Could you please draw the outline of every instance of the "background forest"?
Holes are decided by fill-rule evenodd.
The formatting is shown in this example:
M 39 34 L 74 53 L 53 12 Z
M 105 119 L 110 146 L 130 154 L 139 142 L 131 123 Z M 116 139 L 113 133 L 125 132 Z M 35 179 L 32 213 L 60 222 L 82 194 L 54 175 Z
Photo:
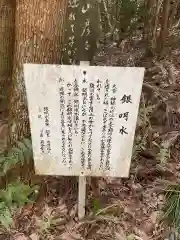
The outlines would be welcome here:
M 0 239 L 29 240 L 47 239 L 74 240 L 96 240 L 100 239 L 113 240 L 173 240 L 178 239 L 180 229 L 180 165 L 179 161 L 180 137 L 180 37 L 180 2 L 175 0 L 50 0 L 0 0 L 0 188 Z M 23 63 L 72 64 L 79 64 L 80 61 L 90 61 L 92 65 L 133 66 L 141 66 L 146 68 L 133 152 L 130 175 L 129 179 L 93 179 L 88 182 L 87 217 L 80 222 L 77 218 L 77 179 L 60 177 L 41 177 L 34 174 L 30 131 L 23 72 Z

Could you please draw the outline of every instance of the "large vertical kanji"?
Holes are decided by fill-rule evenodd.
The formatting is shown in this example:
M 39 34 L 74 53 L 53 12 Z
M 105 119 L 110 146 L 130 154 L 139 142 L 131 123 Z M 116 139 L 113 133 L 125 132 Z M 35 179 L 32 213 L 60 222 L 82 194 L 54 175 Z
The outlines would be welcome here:
M 97 49 L 97 40 L 99 36 L 100 32 L 100 21 L 99 4 L 97 0 L 69 0 L 68 9 L 66 29 L 65 38 L 65 42 L 63 50 L 62 61 L 65 64 L 79 64 L 79 61 L 91 61 L 95 52 Z

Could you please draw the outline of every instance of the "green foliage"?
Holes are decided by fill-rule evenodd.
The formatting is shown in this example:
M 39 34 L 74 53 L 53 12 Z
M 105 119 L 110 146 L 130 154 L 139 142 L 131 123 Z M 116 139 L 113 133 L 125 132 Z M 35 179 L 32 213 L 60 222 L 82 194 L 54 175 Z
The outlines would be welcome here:
M 54 216 L 50 215 L 43 215 L 37 222 L 39 223 L 37 224 L 39 229 L 38 230 L 38 231 L 42 236 L 51 232 L 49 231 L 54 228 L 52 227 L 56 227 L 56 224 L 57 226 L 59 220 L 54 218 Z
M 33 156 L 32 151 L 32 147 L 31 140 L 27 139 L 25 139 L 22 141 L 17 142 L 16 147 L 14 147 L 6 154 L 0 154 L 0 176 L 5 176 L 8 171 L 9 170 L 13 168 L 17 163 L 21 163 L 23 166 L 23 163 L 29 161 L 32 157 Z
M 163 217 L 172 225 L 176 228 L 177 232 L 179 232 L 180 234 L 180 185 L 178 184 L 169 184 L 166 190 L 165 199 L 166 199 L 163 210 L 164 211 L 164 215 Z
M 143 27 L 144 21 L 144 19 L 147 14 L 147 10 L 145 7 L 144 1 L 132 0 L 120 0 L 113 3 L 112 4 L 116 5 L 116 8 L 115 15 L 117 15 L 111 18 L 114 19 L 115 23 L 115 27 L 119 33 L 119 35 L 121 39 L 128 34 L 130 34 L 138 27 Z
M 155 108 L 155 105 L 145 106 L 144 102 L 143 104 L 142 102 L 140 105 L 138 117 L 137 124 L 137 129 L 134 142 L 133 150 L 133 154 L 132 154 L 134 159 L 136 158 L 138 153 L 141 151 L 146 149 L 148 139 L 148 135 L 149 129 L 151 129 L 150 117 L 152 113 L 154 108 Z
M 28 185 L 26 185 L 18 181 L 19 182 L 9 184 L 7 189 L 5 190 L 1 190 L 0 193 L 0 200 L 4 202 L 9 206 L 11 206 L 15 203 L 16 206 L 19 207 L 20 207 L 26 204 L 26 203 L 30 203 L 32 202 L 29 198 L 36 189 L 38 187 L 34 187 L 32 188 Z
M 169 158 L 170 158 L 170 151 L 169 144 L 168 142 L 164 142 L 160 145 L 159 149 L 160 147 L 160 151 L 157 155 L 157 160 L 159 160 L 162 165 L 166 164 L 167 163 Z
M 36 192 L 37 192 L 38 188 L 37 186 L 32 187 L 28 185 L 26 185 L 18 181 L 10 184 L 9 184 L 5 190 L 0 190 L 0 222 L 1 224 L 4 228 L 9 229 L 13 226 L 13 220 L 12 216 L 13 214 L 13 210 L 19 207 L 21 207 L 28 203 L 32 203 L 33 201 L 32 197 L 35 196 Z
M 141 104 L 140 109 L 139 107 L 139 112 L 137 125 L 140 127 L 150 126 L 151 125 L 150 121 L 150 117 L 152 113 L 154 108 L 155 108 L 155 105 L 145 106 L 145 104 Z
M 148 140 L 149 131 L 153 130 L 152 129 L 150 118 L 152 113 L 156 106 L 157 105 L 153 105 L 145 106 L 145 104 L 141 102 L 139 110 L 137 125 L 137 134 L 135 137 L 133 149 L 133 158 L 135 159 L 140 151 L 145 150 L 147 146 Z M 159 151 L 157 155 L 156 154 L 156 158 L 160 163 L 161 165 L 165 165 L 170 157 L 170 146 L 172 145 L 171 141 L 171 137 L 169 140 L 170 141 L 163 141 L 160 143 L 158 143 L 154 141 L 152 143 L 158 150 Z
M 36 218 L 36 222 L 37 230 L 36 230 L 39 236 L 40 234 L 40 239 L 47 239 L 50 235 L 51 237 L 51 233 L 54 232 L 58 231 L 65 222 L 66 222 L 64 214 L 58 213 L 58 214 L 54 211 L 55 210 L 47 205 L 46 204 L 43 212 L 42 215 Z
M 144 137 L 140 137 L 142 136 L 138 134 L 138 135 L 135 136 L 133 148 L 132 153 L 133 159 L 137 159 L 136 158 L 139 152 L 146 149 L 147 139 L 146 140 L 147 136 L 148 135 L 144 135 Z
M 101 209 L 101 205 L 99 199 L 93 199 L 93 212 L 96 213 Z
M 6 189 L 4 190 L 0 190 L 0 222 L 3 227 L 7 229 L 11 229 L 9 228 L 13 226 L 13 218 L 12 218 L 14 210 L 25 205 L 25 204 L 30 203 L 33 201 L 33 197 L 35 197 L 35 193 L 37 192 L 37 186 L 33 187 L 26 185 L 18 180 L 17 182 L 12 183 L 8 184 Z M 15 165 L 19 163 L 23 165 L 25 163 L 23 162 L 28 162 L 32 157 L 32 147 L 31 140 L 27 139 L 25 139 L 22 141 L 17 142 L 15 147 L 12 147 L 12 149 L 6 153 L 1 153 L 0 156 L 0 176 L 5 176 L 8 171 L 9 170 L 16 166 Z
M 11 211 L 8 206 L 7 206 L 5 202 L 0 202 L 0 222 L 3 227 L 8 230 L 9 230 L 12 225 L 13 227 L 13 220 Z
M 128 235 L 126 239 L 129 240 L 134 240 L 138 239 L 139 238 L 138 236 L 134 234 L 130 234 L 129 237 Z M 138 238 L 137 238 L 137 237 L 138 237 Z
M 120 18 L 120 21 L 119 21 L 121 28 L 126 29 L 130 26 L 131 20 L 135 17 L 137 9 L 138 9 L 138 6 L 136 1 L 128 0 L 121 0 Z

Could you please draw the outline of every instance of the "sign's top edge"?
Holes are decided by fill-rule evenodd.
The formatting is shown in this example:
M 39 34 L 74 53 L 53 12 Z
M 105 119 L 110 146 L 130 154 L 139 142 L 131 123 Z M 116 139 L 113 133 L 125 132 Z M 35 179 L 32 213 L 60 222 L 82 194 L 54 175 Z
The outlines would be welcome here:
M 93 68 L 91 67 L 96 68 L 124 68 L 128 69 L 126 68 L 133 69 L 131 68 L 145 69 L 145 67 L 141 67 L 137 66 L 139 67 L 133 66 L 134 67 L 126 66 L 128 67 L 122 66 L 103 66 L 89 65 L 83 66 L 85 65 L 81 66 L 83 65 L 74 65 L 58 64 L 43 64 L 29 63 L 25 63 L 22 65 L 27 66 L 37 66 L 35 67 L 42 66 L 40 67 L 45 66 L 43 67 L 50 66 L 54 66 L 59 67 L 63 66 L 68 67 L 76 67 L 83 68 L 81 67 Z

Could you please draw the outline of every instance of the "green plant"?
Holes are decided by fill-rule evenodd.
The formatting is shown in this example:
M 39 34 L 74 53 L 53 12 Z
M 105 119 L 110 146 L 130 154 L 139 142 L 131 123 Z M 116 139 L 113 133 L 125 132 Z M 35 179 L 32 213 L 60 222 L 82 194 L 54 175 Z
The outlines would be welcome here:
M 145 17 L 147 13 L 147 9 L 145 8 L 145 4 L 138 2 L 140 1 L 134 0 L 119 0 L 120 4 L 119 2 L 120 7 L 119 14 L 117 18 L 117 27 L 119 30 L 120 34 L 124 34 L 123 33 L 127 34 L 129 32 L 131 35 L 133 30 L 134 31 L 140 25 L 142 25 L 144 18 Z
M 149 126 L 151 125 L 150 121 L 150 117 L 152 113 L 154 108 L 155 108 L 155 105 L 152 105 L 146 106 L 145 103 L 141 103 L 139 110 L 138 119 L 137 123 L 138 127 L 142 127 Z
M 23 206 L 28 203 L 32 203 L 34 199 L 33 199 L 38 191 L 37 192 L 38 188 L 37 186 L 30 187 L 32 186 L 26 185 L 18 180 L 19 181 L 13 182 L 15 183 L 8 184 L 7 188 L 4 190 L 0 190 L 0 222 L 3 227 L 7 229 L 10 229 L 11 226 L 13 226 L 13 211 L 18 208 Z
M 62 224 L 64 224 L 66 220 L 65 221 L 64 215 L 61 215 L 60 213 L 57 215 L 56 211 L 55 211 L 50 207 L 47 205 L 46 204 L 43 213 L 41 217 L 37 217 L 36 220 L 37 231 L 39 234 L 43 239 L 47 238 L 47 235 L 51 235 L 51 233 L 60 228 L 61 228 Z
M 103 32 L 107 37 L 110 33 L 110 36 L 117 40 L 121 40 L 126 37 L 139 27 L 143 27 L 144 19 L 147 14 L 147 10 L 145 6 L 144 1 L 134 0 L 116 0 L 106 1 L 102 0 L 101 2 L 100 0 L 100 6 L 101 24 Z
M 159 147 L 160 150 L 158 154 L 157 155 L 157 160 L 158 160 L 161 162 L 159 163 L 163 165 L 167 163 L 169 158 L 170 158 L 170 152 L 169 143 L 167 142 L 163 142 Z
M 3 203 L 4 201 L 8 207 L 12 206 L 15 204 L 16 207 L 20 207 L 26 204 L 26 203 L 30 203 L 32 202 L 29 198 L 35 191 L 36 189 L 37 191 L 37 186 L 33 187 L 28 186 L 30 185 L 25 185 L 25 184 L 18 181 L 17 182 L 9 184 L 8 183 L 8 187 L 4 190 L 0 190 L 0 199 Z
M 126 240 L 131 240 L 142 239 L 137 236 L 138 235 L 133 234 L 129 234 L 131 235 L 127 236 Z
M 151 129 L 150 117 L 152 113 L 154 108 L 155 108 L 155 105 L 146 106 L 144 102 L 141 102 L 141 104 L 139 110 L 137 124 L 137 129 L 134 141 L 133 151 L 133 155 L 132 153 L 134 159 L 136 158 L 138 153 L 142 150 L 145 150 L 147 145 L 149 129 Z
M 96 213 L 96 216 L 103 215 L 109 215 L 118 217 L 122 216 L 123 212 L 123 208 L 120 202 L 116 202 L 118 203 L 111 204 L 104 208 L 99 209 Z
M 165 203 L 163 209 L 164 214 L 163 218 L 167 220 L 177 231 L 178 232 L 180 233 L 180 184 L 172 183 L 170 185 L 169 183 L 165 191 L 166 192 L 165 197 Z
M 147 133 L 145 133 L 143 137 L 139 134 L 138 133 L 135 137 L 133 148 L 132 155 L 134 160 L 136 158 L 139 152 L 141 152 L 141 151 L 146 149 L 147 141 Z
M 4 154 L 5 153 L 0 154 L 0 176 L 5 176 L 8 171 L 9 170 L 13 168 L 17 163 L 19 163 L 23 164 L 25 161 L 29 161 L 32 157 L 33 156 L 32 151 L 32 147 L 31 140 L 27 139 L 22 140 L 24 141 L 20 141 L 16 143 L 16 147 L 12 147 L 12 149 L 6 153 Z
M 8 230 L 9 230 L 12 225 L 13 227 L 13 220 L 11 211 L 8 206 L 7 206 L 5 202 L 0 202 L 0 222 L 3 227 Z
M 101 208 L 100 200 L 96 198 L 94 199 L 93 200 L 93 211 L 94 213 L 98 212 Z
M 13 211 L 18 208 L 23 206 L 28 203 L 32 203 L 32 197 L 35 196 L 35 192 L 37 192 L 37 186 L 33 187 L 26 185 L 18 180 L 16 182 L 8 184 L 5 190 L 0 190 L 0 222 L 3 227 L 7 229 L 9 229 L 13 224 Z M 26 162 L 30 160 L 33 156 L 32 151 L 32 147 L 31 140 L 27 139 L 25 139 L 22 141 L 17 142 L 15 147 L 12 147 L 9 151 L 1 153 L 0 156 L 0 176 L 5 176 L 8 171 L 9 170 L 13 168 L 18 163 L 23 164 L 26 160 Z

